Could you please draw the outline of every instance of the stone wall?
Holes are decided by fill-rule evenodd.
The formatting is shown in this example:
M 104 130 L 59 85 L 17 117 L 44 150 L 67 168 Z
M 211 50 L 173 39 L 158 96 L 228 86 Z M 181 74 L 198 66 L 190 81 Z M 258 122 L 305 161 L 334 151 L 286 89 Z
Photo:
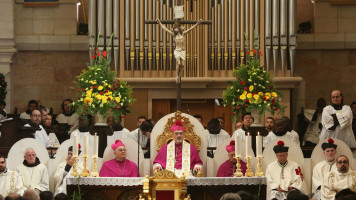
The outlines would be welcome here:
M 20 51 L 15 55 L 12 70 L 13 90 L 13 107 L 17 107 L 19 112 L 22 112 L 26 110 L 28 101 L 32 99 L 40 100 L 44 106 L 53 108 L 55 113 L 60 113 L 61 109 L 60 106 L 63 99 L 70 98 L 75 98 L 76 92 L 70 88 L 74 86 L 73 82 L 83 69 L 86 69 L 86 65 L 89 61 L 89 57 L 87 52 L 66 52 L 54 51 L 50 52 L 26 51 Z
M 300 112 L 300 107 L 311 108 L 316 108 L 316 100 L 320 97 L 324 97 L 328 105 L 331 103 L 330 96 L 331 91 L 337 89 L 341 90 L 344 96 L 344 104 L 350 105 L 352 101 L 356 101 L 356 81 L 355 77 L 356 71 L 356 50 L 299 50 L 297 54 L 297 67 L 295 72 L 297 76 L 303 77 L 303 82 L 298 88 L 293 91 L 292 104 L 293 102 L 292 115 L 295 116 Z

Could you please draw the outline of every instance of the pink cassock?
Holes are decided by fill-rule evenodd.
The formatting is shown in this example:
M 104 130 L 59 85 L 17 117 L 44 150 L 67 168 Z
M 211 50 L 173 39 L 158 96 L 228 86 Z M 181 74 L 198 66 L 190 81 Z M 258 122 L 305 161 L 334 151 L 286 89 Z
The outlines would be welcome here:
M 99 175 L 101 177 L 138 177 L 138 169 L 136 163 L 133 162 L 127 159 L 125 159 L 121 162 L 114 159 L 104 162 Z M 126 161 L 126 165 L 125 163 Z
M 217 173 L 217 177 L 233 177 L 233 175 L 236 171 L 236 163 L 234 169 L 234 165 L 228 160 L 221 164 Z M 240 159 L 241 168 L 240 166 L 242 174 L 244 175 L 246 171 L 247 167 L 245 162 L 241 160 Z
M 194 166 L 198 164 L 203 165 L 203 163 L 200 158 L 199 153 L 194 145 L 190 145 L 190 167 L 191 171 L 194 167 Z M 153 164 L 158 163 L 165 169 L 166 168 L 167 152 L 167 148 L 168 144 L 167 144 L 163 146 L 162 146 L 155 159 L 153 163 Z M 176 158 L 175 169 L 182 169 L 182 148 L 179 148 L 182 144 L 175 144 L 176 150 L 175 154 L 177 155 Z M 177 151 L 178 148 L 178 152 Z

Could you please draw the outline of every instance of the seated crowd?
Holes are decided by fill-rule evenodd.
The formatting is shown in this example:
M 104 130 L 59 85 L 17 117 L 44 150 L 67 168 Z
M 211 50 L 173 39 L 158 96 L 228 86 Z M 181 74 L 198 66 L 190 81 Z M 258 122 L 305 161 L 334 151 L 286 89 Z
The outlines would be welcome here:
M 356 114 L 356 103 L 351 104 L 351 107 L 343 104 L 343 97 L 340 91 L 335 90 L 331 94 L 332 105 L 326 106 L 325 100 L 319 99 L 317 103 L 317 108 L 313 110 L 304 110 L 298 119 L 305 121 L 305 132 L 299 134 L 291 128 L 291 123 L 288 117 L 277 118 L 267 117 L 265 123 L 266 134 L 263 138 L 263 148 L 273 142 L 273 151 L 276 157 L 275 161 L 268 164 L 266 172 L 267 181 L 270 188 L 269 194 L 271 199 L 309 199 L 305 196 L 310 194 L 313 199 L 329 200 L 334 199 L 355 199 L 355 191 L 356 172 L 350 169 L 350 158 L 344 155 L 336 157 L 337 147 L 333 139 L 328 140 L 321 145 L 325 158 L 312 169 L 312 191 L 308 191 L 301 168 L 297 162 L 288 159 L 289 148 L 283 141 L 284 137 L 294 142 L 296 146 L 314 147 L 319 143 L 329 138 L 337 138 L 344 142 L 351 148 L 356 147 L 356 142 L 353 130 Z M 69 147 L 67 159 L 58 165 L 54 177 L 57 182 L 56 186 L 55 197 L 49 191 L 49 178 L 46 166 L 41 163 L 34 149 L 28 148 L 24 153 L 24 162 L 13 171 L 6 168 L 6 160 L 5 156 L 0 156 L 0 194 L 7 199 L 66 199 L 66 176 L 69 176 L 74 162 L 72 157 L 73 147 Z M 65 99 L 62 103 L 62 113 L 54 117 L 45 106 L 40 106 L 36 100 L 29 100 L 27 110 L 20 115 L 21 119 L 27 120 L 25 127 L 38 127 L 33 137 L 46 147 L 51 147 L 63 141 L 63 137 L 55 134 L 65 126 L 67 140 L 77 134 L 80 144 L 87 134 L 91 145 L 93 139 L 89 132 L 90 124 L 84 117 L 77 115 L 71 108 L 72 99 Z M 137 128 L 131 131 L 122 126 L 121 121 L 115 121 L 112 117 L 108 117 L 107 124 L 113 129 L 113 135 L 107 137 L 107 145 L 111 147 L 114 153 L 114 158 L 103 163 L 100 173 L 100 177 L 140 177 L 137 164 L 126 158 L 128 153 L 126 146 L 121 140 L 128 138 L 133 140 L 143 147 L 150 147 L 151 133 L 154 126 L 154 122 L 141 115 L 137 120 Z M 202 172 L 203 163 L 195 146 L 184 140 L 186 129 L 181 121 L 176 121 L 172 126 L 173 140 L 161 147 L 153 162 L 153 171 L 166 169 L 174 172 L 178 177 L 185 176 L 191 177 Z M 235 138 L 244 142 L 254 120 L 252 113 L 244 113 L 240 121 L 235 122 L 235 130 L 231 135 L 224 130 L 225 122 L 223 117 L 212 118 L 206 125 L 207 147 L 217 147 L 226 140 L 231 140 L 225 148 L 229 159 L 220 165 L 216 177 L 233 177 L 236 171 Z M 256 199 L 243 192 L 239 194 L 231 193 L 224 195 L 220 199 Z M 241 158 L 240 163 L 242 174 L 246 172 L 246 163 Z M 209 150 L 206 156 L 214 158 L 215 150 Z M 144 153 L 144 158 L 150 158 L 150 151 L 145 148 Z M 202 115 L 193 115 L 199 122 L 203 123 Z M 2 113 L 3 107 L 0 111 L 0 117 L 6 118 L 6 112 Z M 80 158 L 77 163 L 83 162 Z

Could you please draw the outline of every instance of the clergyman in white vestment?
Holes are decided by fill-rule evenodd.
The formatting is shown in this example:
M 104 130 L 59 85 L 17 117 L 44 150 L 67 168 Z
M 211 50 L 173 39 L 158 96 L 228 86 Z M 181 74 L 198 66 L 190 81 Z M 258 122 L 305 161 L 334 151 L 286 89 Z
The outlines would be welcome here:
M 226 131 L 222 129 L 219 120 L 216 118 L 214 118 L 210 120 L 208 124 L 208 129 L 206 130 L 207 136 L 207 141 L 208 147 L 218 147 L 219 144 L 227 139 L 231 138 L 230 137 L 230 136 Z M 213 157 L 215 152 L 212 150 L 207 152 L 209 157 Z
M 271 190 L 267 191 L 270 195 L 271 199 L 275 198 L 279 200 L 286 200 L 288 192 L 292 191 L 292 190 L 296 189 L 303 193 L 303 194 L 307 194 L 308 192 L 301 170 L 297 163 L 291 160 L 288 160 L 288 151 L 289 147 L 285 146 L 283 141 L 278 141 L 277 145 L 273 149 L 276 154 L 277 160 L 269 164 L 266 171 L 266 175 L 268 184 Z
M 346 156 L 342 155 L 341 155 L 337 158 L 336 162 L 336 166 L 337 170 L 333 171 L 326 175 L 323 181 L 322 189 L 321 190 L 322 196 L 321 200 L 334 200 L 336 194 L 342 190 L 345 189 L 349 189 L 355 192 L 355 190 L 356 172 L 351 170 L 349 167 L 349 160 Z
M 13 193 L 15 193 L 21 195 L 22 195 L 25 189 L 23 186 L 22 180 L 18 173 L 15 171 L 14 171 L 7 169 L 6 165 L 6 161 L 5 156 L 0 155 L 0 195 L 4 196 L 5 198 L 8 194 Z
M 66 193 L 66 177 L 70 177 L 70 175 L 72 171 L 73 168 L 72 168 L 74 160 L 72 156 L 73 154 L 73 146 L 71 146 L 68 148 L 68 152 L 66 160 L 58 164 L 54 177 L 56 181 L 55 195 L 59 194 L 60 193 Z M 77 165 L 77 169 L 80 173 L 81 172 L 83 167 L 83 163 L 81 159 L 77 160 L 78 164 Z M 79 143 L 78 146 L 78 154 L 80 154 L 81 153 L 80 148 L 81 147 Z
M 276 119 L 275 122 L 275 127 L 274 131 L 269 132 L 269 134 L 265 137 L 263 138 L 263 142 L 264 146 L 271 142 L 271 141 L 275 140 L 280 137 L 284 136 L 290 139 L 295 142 L 299 147 L 300 144 L 299 137 L 298 133 L 293 130 L 291 130 L 290 125 L 290 119 L 287 117 L 283 117 L 279 119 Z
M 313 170 L 312 181 L 312 193 L 314 193 L 313 199 L 320 199 L 321 197 L 321 187 L 325 176 L 329 174 L 331 171 L 335 171 L 336 169 L 336 165 L 335 163 L 336 159 L 335 157 L 337 152 L 336 147 L 337 149 L 337 145 L 335 144 L 333 139 L 329 139 L 328 142 L 322 144 L 323 154 L 324 152 L 325 159 L 314 166 Z
M 242 125 L 241 129 L 238 129 L 233 133 L 231 138 L 234 139 L 235 139 L 235 135 L 237 135 L 238 139 L 245 142 L 246 140 L 246 131 L 248 132 L 249 127 L 253 124 L 254 120 L 254 119 L 251 113 L 244 113 L 242 117 L 242 121 L 243 125 Z
M 336 138 L 341 140 L 347 144 L 351 148 L 356 147 L 356 142 L 355 137 L 352 130 L 352 123 L 353 115 L 350 106 L 343 104 L 343 97 L 341 92 L 335 89 L 331 94 L 332 105 L 327 106 L 323 109 L 322 118 L 322 123 L 323 127 L 321 132 L 320 139 L 321 141 L 328 138 Z
M 36 157 L 36 153 L 32 148 L 28 148 L 30 149 L 27 149 L 24 156 L 25 160 L 24 160 L 23 164 L 22 164 L 16 168 L 16 170 L 20 175 L 22 179 L 23 184 L 26 189 L 33 189 L 37 191 L 39 193 L 42 191 L 48 191 L 49 189 L 49 179 L 48 172 L 46 166 L 39 162 L 41 161 Z
M 41 112 L 38 110 L 33 110 L 30 116 L 30 120 L 31 120 L 29 124 L 25 124 L 24 127 L 35 127 L 40 129 L 41 130 L 37 130 L 34 135 L 35 139 L 39 141 L 46 147 L 53 146 L 53 145 L 50 141 L 49 137 L 46 132 L 44 128 L 40 125 L 41 121 Z

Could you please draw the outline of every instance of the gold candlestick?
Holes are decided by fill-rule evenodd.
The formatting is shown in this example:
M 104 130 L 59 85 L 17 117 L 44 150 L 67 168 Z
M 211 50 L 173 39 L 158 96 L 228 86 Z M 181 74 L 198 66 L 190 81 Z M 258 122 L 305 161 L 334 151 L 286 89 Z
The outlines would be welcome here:
M 262 157 L 258 157 L 258 165 L 257 166 L 258 168 L 255 174 L 256 177 L 264 177 L 264 174 L 261 168 L 262 164 L 261 163 Z
M 93 169 L 91 173 L 90 172 L 90 177 L 99 177 L 99 174 L 97 170 L 97 165 L 96 160 L 97 162 L 97 157 L 93 157 L 94 161 L 93 165 Z
M 77 162 L 78 158 L 79 157 L 75 156 L 73 158 L 74 162 L 73 160 L 73 169 L 71 173 L 71 176 L 74 177 L 78 177 L 79 175 L 78 171 L 77 170 Z
M 242 171 L 241 173 L 240 157 L 238 157 L 240 156 L 236 157 L 237 161 L 236 166 L 237 168 L 235 174 L 234 172 L 234 177 L 242 177 L 243 175 Z
M 87 168 L 87 157 L 89 156 L 85 155 L 83 157 L 84 160 L 83 169 L 80 175 L 82 177 L 88 177 L 89 176 L 89 172 Z
M 253 171 L 252 173 L 251 164 L 251 157 L 249 156 L 247 156 L 247 171 L 246 169 L 245 177 L 253 177 L 254 175 Z

